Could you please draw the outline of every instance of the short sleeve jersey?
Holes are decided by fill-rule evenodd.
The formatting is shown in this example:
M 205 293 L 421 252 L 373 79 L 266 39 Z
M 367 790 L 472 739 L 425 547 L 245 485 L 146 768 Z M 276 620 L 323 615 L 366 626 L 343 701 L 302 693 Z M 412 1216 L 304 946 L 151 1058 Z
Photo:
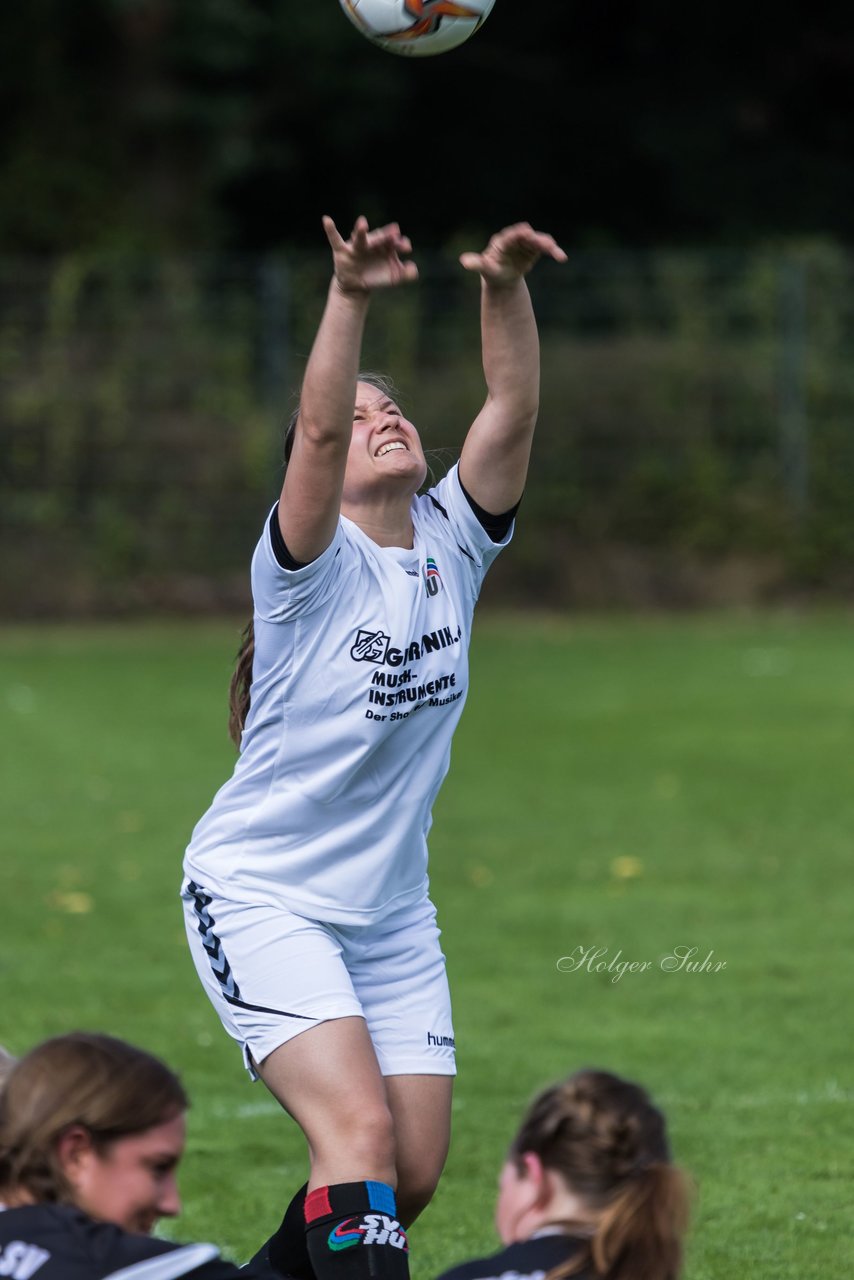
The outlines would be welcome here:
M 472 1260 L 458 1265 L 442 1273 L 438 1280 L 545 1280 L 551 1271 L 575 1258 L 586 1246 L 587 1242 L 554 1230 L 547 1229 L 524 1241 L 512 1243 L 499 1252 L 486 1258 Z M 574 1274 L 573 1280 L 592 1280 L 593 1272 L 585 1268 Z
M 179 1245 L 145 1235 L 129 1233 L 112 1224 L 95 1221 L 74 1207 L 62 1205 L 29 1205 L 0 1211 L 0 1276 L 17 1280 L 184 1280 L 275 1280 L 271 1272 L 239 1267 L 220 1258 L 218 1249 L 212 1244 Z
M 255 642 L 251 703 L 235 770 L 195 829 L 185 859 L 186 874 L 212 892 L 233 900 L 280 904 L 315 919 L 344 924 L 368 924 L 422 899 L 427 893 L 427 840 L 433 803 L 449 766 L 452 739 L 468 690 L 468 648 L 473 612 L 486 570 L 513 533 L 494 543 L 472 510 L 454 468 L 434 488 L 413 500 L 413 549 L 378 546 L 352 522 L 341 516 L 332 544 L 310 565 L 288 571 L 277 560 L 268 521 L 252 560 Z

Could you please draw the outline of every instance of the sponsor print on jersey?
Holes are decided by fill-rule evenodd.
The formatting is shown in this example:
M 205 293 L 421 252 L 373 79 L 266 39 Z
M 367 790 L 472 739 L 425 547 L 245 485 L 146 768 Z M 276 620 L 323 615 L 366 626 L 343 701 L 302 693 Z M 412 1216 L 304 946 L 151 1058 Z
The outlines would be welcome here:
M 440 573 L 435 561 L 432 557 L 427 557 L 426 563 L 424 569 L 424 576 L 425 586 L 428 597 L 435 597 L 442 588 L 443 585 Z
M 390 638 L 380 630 L 374 632 L 359 628 L 354 643 L 350 650 L 350 656 L 356 661 L 366 661 L 380 663 L 384 661 Z
M 352 659 L 397 667 L 406 662 L 417 661 L 429 654 L 459 644 L 462 634 L 460 626 L 445 625 L 411 640 L 403 647 L 392 646 L 390 637 L 381 630 L 372 631 L 368 629 L 359 628 L 349 652 Z
M 408 1244 L 405 1232 L 397 1220 L 381 1213 L 368 1213 L 362 1218 L 349 1218 L 338 1224 L 328 1237 L 329 1248 L 334 1251 L 339 1251 L 361 1243 L 368 1245 L 387 1245 L 408 1252 Z
M 29 1280 L 51 1256 L 50 1252 L 34 1244 L 22 1241 L 10 1241 L 4 1246 L 0 1246 L 0 1276 L 9 1277 L 13 1280 Z

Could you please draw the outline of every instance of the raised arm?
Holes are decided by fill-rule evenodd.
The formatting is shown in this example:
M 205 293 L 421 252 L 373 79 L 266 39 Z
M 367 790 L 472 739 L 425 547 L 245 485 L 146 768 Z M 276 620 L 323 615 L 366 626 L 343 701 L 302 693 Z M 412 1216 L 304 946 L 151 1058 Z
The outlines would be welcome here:
M 518 223 L 495 234 L 482 254 L 466 253 L 459 258 L 463 267 L 481 275 L 481 317 L 483 365 L 487 388 L 486 401 L 466 436 L 460 460 L 460 478 L 469 495 L 487 512 L 498 515 L 512 508 L 522 497 L 539 402 L 539 341 L 531 300 L 524 277 L 543 253 L 562 263 L 567 256 L 550 235 L 534 231 L 528 223 Z
M 352 432 L 354 405 L 364 326 L 372 290 L 394 286 L 418 278 L 415 264 L 400 258 L 412 250 L 396 222 L 370 232 L 366 218 L 358 218 L 349 239 L 345 241 L 328 215 L 322 223 L 333 253 L 334 273 L 320 325 L 311 350 L 302 385 L 300 411 L 278 509 L 279 525 L 287 548 L 294 559 L 305 564 L 317 558 L 331 544 L 338 520 L 348 451 Z

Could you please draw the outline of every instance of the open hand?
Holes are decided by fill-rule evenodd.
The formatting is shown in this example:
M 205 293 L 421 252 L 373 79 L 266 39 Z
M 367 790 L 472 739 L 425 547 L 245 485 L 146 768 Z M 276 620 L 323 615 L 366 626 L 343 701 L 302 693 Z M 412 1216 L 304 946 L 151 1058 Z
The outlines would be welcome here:
M 345 292 L 368 292 L 375 288 L 390 287 L 417 279 L 418 271 L 413 261 L 404 261 L 401 255 L 411 254 L 411 243 L 408 237 L 402 236 L 397 222 L 370 231 L 366 217 L 357 218 L 349 239 L 344 240 L 331 217 L 324 215 L 323 226 L 332 250 L 335 276 L 340 289 Z
M 566 261 L 567 256 L 551 235 L 535 231 L 528 223 L 517 223 L 502 230 L 492 236 L 485 250 L 481 253 L 468 252 L 460 256 L 461 265 L 467 270 L 478 272 L 489 284 L 508 285 L 525 276 L 542 255 L 547 255 L 559 262 Z

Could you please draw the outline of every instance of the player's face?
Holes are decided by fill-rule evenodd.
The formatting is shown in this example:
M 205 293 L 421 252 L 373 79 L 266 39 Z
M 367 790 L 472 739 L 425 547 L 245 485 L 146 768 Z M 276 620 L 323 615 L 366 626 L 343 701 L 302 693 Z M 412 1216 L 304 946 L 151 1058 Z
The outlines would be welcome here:
M 68 1162 L 65 1173 L 72 1186 L 76 1205 L 93 1218 L 113 1223 L 130 1232 L 149 1234 L 160 1218 L 176 1216 L 181 1209 L 176 1180 L 176 1170 L 185 1146 L 185 1119 L 182 1113 L 169 1120 L 141 1133 L 117 1139 L 99 1151 L 90 1143 L 81 1147 Z
M 358 383 L 351 440 L 346 469 L 344 495 L 345 501 L 356 501 L 374 491 L 379 483 L 382 487 L 390 479 L 404 484 L 412 494 L 418 489 L 426 477 L 427 467 L 417 430 L 403 415 L 397 405 L 383 392 L 370 384 Z

